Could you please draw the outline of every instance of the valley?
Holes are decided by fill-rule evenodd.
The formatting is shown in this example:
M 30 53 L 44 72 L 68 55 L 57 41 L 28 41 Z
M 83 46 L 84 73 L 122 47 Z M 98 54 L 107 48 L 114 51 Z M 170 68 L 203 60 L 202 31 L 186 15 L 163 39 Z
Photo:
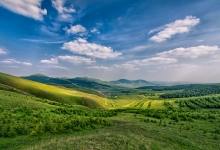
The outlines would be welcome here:
M 158 86 L 158 85 L 133 88 L 111 84 L 102 81 L 90 79 L 78 80 L 78 84 L 68 88 L 69 84 L 65 83 L 57 83 L 57 80 L 51 80 L 49 83 L 41 83 L 21 78 L 2 73 L 0 73 L 0 109 L 1 113 L 0 118 L 0 149 L 70 149 L 73 147 L 76 149 L 162 149 L 201 149 L 208 150 L 218 149 L 220 142 L 220 94 L 217 89 L 220 89 L 219 84 L 198 84 L 166 86 Z M 99 89 L 103 85 L 107 87 L 106 91 L 109 95 L 102 94 L 93 92 Z M 38 80 L 43 76 L 35 76 L 34 80 Z M 168 94 L 173 96 L 169 98 L 163 96 Z M 206 93 L 207 89 L 214 92 Z M 177 97 L 176 94 L 185 96 Z M 46 81 L 41 79 L 42 82 Z

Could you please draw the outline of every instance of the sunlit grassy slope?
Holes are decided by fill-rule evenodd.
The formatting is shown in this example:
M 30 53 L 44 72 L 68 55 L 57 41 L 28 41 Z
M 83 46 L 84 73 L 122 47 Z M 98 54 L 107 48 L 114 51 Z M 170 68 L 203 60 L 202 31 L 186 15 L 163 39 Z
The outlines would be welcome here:
M 1 88 L 5 88 L 9 90 L 15 91 L 20 93 L 22 92 L 26 94 L 32 95 L 37 97 L 40 98 L 51 100 L 63 103 L 74 105 L 83 105 L 92 108 L 106 108 L 108 107 L 107 102 L 107 100 L 98 96 L 77 91 L 67 89 L 48 85 L 35 82 L 24 79 L 6 74 L 2 73 L 0 73 L 0 80 Z

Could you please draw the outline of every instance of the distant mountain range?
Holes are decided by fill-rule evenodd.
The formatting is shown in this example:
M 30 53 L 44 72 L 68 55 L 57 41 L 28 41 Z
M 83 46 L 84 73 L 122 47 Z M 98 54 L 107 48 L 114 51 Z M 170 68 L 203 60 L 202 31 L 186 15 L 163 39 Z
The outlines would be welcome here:
M 143 80 L 130 80 L 124 79 L 120 79 L 115 81 L 110 81 L 109 83 L 120 86 L 134 88 L 145 86 L 155 86 L 159 85 L 157 84 Z
M 164 86 L 168 86 L 167 88 L 169 88 L 169 86 L 175 85 L 183 85 L 188 84 L 190 83 L 176 82 L 161 82 L 155 81 L 151 82 L 144 80 L 135 80 L 121 79 L 113 81 L 104 81 L 97 79 L 85 77 L 81 77 L 71 78 L 63 77 L 59 78 L 49 77 L 43 74 L 36 74 L 32 75 L 23 77 L 22 78 L 38 82 L 52 85 L 61 86 L 68 88 L 70 88 L 83 92 L 99 95 L 105 95 L 109 93 L 114 93 L 118 91 L 120 91 L 127 90 L 131 88 L 146 89 L 153 89 L 158 90 L 162 88 L 166 88 Z
M 118 87 L 132 88 L 136 88 L 144 86 L 158 86 L 161 84 L 146 81 L 144 80 L 133 80 L 121 79 L 114 81 L 104 81 L 97 79 L 85 77 L 67 78 L 57 78 L 49 77 L 43 74 L 35 74 L 33 75 L 22 77 L 23 78 L 30 80 L 48 84 L 59 84 L 66 85 L 71 84 L 71 85 L 76 87 L 79 86 L 87 88 L 100 89 L 105 88 Z

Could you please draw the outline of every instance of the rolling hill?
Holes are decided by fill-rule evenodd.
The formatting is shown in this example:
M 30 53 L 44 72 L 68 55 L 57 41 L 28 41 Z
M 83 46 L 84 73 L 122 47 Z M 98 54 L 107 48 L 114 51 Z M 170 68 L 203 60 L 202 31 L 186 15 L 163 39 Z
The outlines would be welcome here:
M 89 78 L 85 77 L 67 78 L 56 78 L 50 77 L 40 74 L 34 74 L 34 75 L 23 77 L 22 78 L 38 82 L 46 84 L 64 87 L 79 91 L 86 93 L 93 94 L 103 97 L 104 96 L 109 95 L 109 93 L 113 94 L 119 92 L 117 91 L 125 90 L 128 88 L 123 86 L 117 85 L 104 81 L 102 81 L 98 79 Z
M 49 77 L 45 75 L 41 74 L 35 74 L 33 75 L 22 77 L 23 78 L 30 80 L 47 84 L 51 84 L 60 85 L 70 88 L 70 84 L 72 88 L 79 89 L 79 87 L 93 89 L 100 91 L 110 90 L 114 88 L 114 89 L 129 88 L 136 88 L 146 86 L 155 86 L 159 85 L 159 84 L 142 80 L 133 80 L 121 79 L 114 81 L 104 81 L 97 79 L 85 77 L 67 78 L 57 78 Z
M 50 77 L 39 74 L 33 76 L 42 81 L 49 80 L 48 84 L 44 84 L 9 75 L 0 72 L 0 149 L 72 149 L 73 147 L 77 149 L 176 149 L 208 149 L 212 150 L 219 147 L 220 131 L 219 125 L 220 113 L 220 94 L 214 94 L 196 97 L 189 97 L 169 99 L 164 99 L 159 96 L 165 92 L 174 93 L 178 90 L 189 89 L 187 90 L 210 88 L 210 85 L 187 85 L 161 87 L 157 86 L 150 86 L 146 89 L 135 89 L 127 88 L 127 90 L 118 91 L 118 95 L 113 99 L 111 98 L 107 99 L 94 95 L 65 88 L 59 85 L 66 85 L 61 83 L 70 82 L 65 78 L 51 80 L 57 82 L 56 86 L 50 85 Z M 95 86 L 93 79 L 87 78 L 77 78 L 72 81 L 87 85 Z M 120 84 L 129 84 L 130 81 L 120 80 Z M 114 89 L 119 86 L 105 87 Z M 155 88 L 161 88 L 161 91 Z M 97 85 L 101 84 L 96 81 Z M 143 81 L 136 81 L 138 83 Z M 215 87 L 218 85 L 211 85 Z
M 0 73 L 0 80 L 1 88 L 16 92 L 22 93 L 22 92 L 36 97 L 50 100 L 68 104 L 73 105 L 83 105 L 92 108 L 105 108 L 107 107 L 107 103 L 106 99 L 98 96 L 81 92 L 64 88 L 44 84 L 32 81 L 17 77 L 2 73 Z M 44 79 L 48 77 L 42 76 L 38 76 Z

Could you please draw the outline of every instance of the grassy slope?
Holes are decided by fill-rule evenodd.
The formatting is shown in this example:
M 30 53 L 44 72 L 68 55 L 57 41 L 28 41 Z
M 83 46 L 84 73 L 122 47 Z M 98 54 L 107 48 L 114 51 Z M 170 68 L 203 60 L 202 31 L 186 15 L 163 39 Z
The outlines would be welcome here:
M 86 130 L 69 134 L 55 135 L 57 134 L 47 134 L 39 136 L 19 136 L 15 138 L 0 138 L 0 149 L 22 149 L 26 148 L 31 149 L 72 149 L 73 147 L 76 149 L 156 149 L 191 149 L 212 150 L 219 149 L 220 145 L 220 128 L 219 124 L 220 120 L 220 111 L 217 109 L 215 114 L 216 118 L 208 118 L 205 120 L 197 119 L 193 119 L 193 121 L 180 121 L 176 122 L 169 118 L 159 119 L 144 116 L 143 114 L 134 114 L 126 112 L 122 112 L 117 116 L 108 118 L 115 123 L 110 127 L 94 130 Z M 49 96 L 57 96 L 62 100 L 66 100 L 65 103 L 78 104 L 75 97 L 82 96 L 96 99 L 97 97 L 92 95 L 46 85 L 18 78 L 4 74 L 0 74 L 0 83 L 8 85 L 8 87 L 0 86 L 0 88 L 5 88 L 8 90 L 12 90 L 7 88 L 12 87 L 16 88 L 15 92 L 5 91 L 0 90 L 0 106 L 6 109 L 13 109 L 20 106 L 25 106 L 38 109 L 41 108 L 52 109 L 59 106 L 41 102 L 46 98 L 41 96 L 42 92 L 49 98 L 57 98 Z M 159 109 L 167 109 L 164 105 L 164 101 L 168 102 L 173 106 L 178 109 L 175 101 L 189 100 L 187 98 L 167 100 L 160 99 L 157 93 L 154 95 L 138 94 L 134 93 L 130 95 L 125 95 L 117 99 L 107 101 L 112 108 L 142 108 Z M 185 112 L 184 113 L 206 115 L 212 114 L 212 110 L 200 110 Z M 42 98 L 37 98 L 33 96 L 25 95 L 24 91 L 28 93 L 35 94 Z M 88 99 L 87 106 L 89 102 L 91 102 L 90 106 L 94 106 L 94 102 Z M 99 101 L 103 102 L 102 97 Z M 147 117 L 150 121 L 146 122 Z M 71 97 L 73 99 L 67 99 Z
M 37 74 L 33 75 L 24 77 L 20 77 L 22 78 L 38 82 L 45 84 L 47 84 L 51 85 L 64 87 L 72 89 L 78 91 L 85 93 L 94 94 L 100 96 L 101 96 L 100 93 L 99 93 L 93 89 L 85 87 L 79 86 L 73 83 L 66 78 L 53 78 L 40 74 Z
M 77 105 L 83 105 L 87 106 L 91 108 L 103 108 L 107 107 L 107 104 L 105 99 L 91 94 L 88 94 L 81 92 L 71 90 L 57 87 L 39 83 L 27 80 L 9 75 L 1 73 L 0 74 L 0 83 L 19 90 L 30 94 L 40 98 L 43 98 L 68 104 Z
M 23 106 L 31 108 L 42 109 L 51 108 L 55 108 L 55 106 L 50 105 L 46 103 L 42 103 L 41 101 L 42 100 L 36 97 L 30 96 L 29 96 L 21 94 L 8 91 L 0 90 L 0 106 L 5 109 L 12 109 Z
M 220 146 L 219 136 L 210 132 L 202 132 L 205 127 L 206 130 L 206 126 L 213 126 L 213 122 L 206 121 L 184 122 L 172 122 L 168 124 L 169 120 L 163 120 L 162 124 L 160 124 L 160 120 L 153 118 L 148 118 L 154 122 L 145 122 L 146 118 L 142 115 L 136 115 L 129 113 L 120 113 L 119 116 L 109 118 L 115 123 L 112 126 L 94 130 L 86 130 L 70 134 L 62 135 L 56 135 L 32 136 L 27 136 L 19 137 L 12 139 L 13 145 L 11 145 L 11 149 L 25 149 L 29 150 L 48 149 L 62 149 L 66 150 L 71 149 L 103 149 L 107 150 L 114 149 L 120 149 L 125 150 L 129 149 L 158 150 L 162 149 L 169 150 L 184 150 L 182 149 L 191 150 L 218 150 Z M 0 138 L 2 142 L 6 143 L 10 140 Z M 214 120 L 216 125 L 218 120 Z

